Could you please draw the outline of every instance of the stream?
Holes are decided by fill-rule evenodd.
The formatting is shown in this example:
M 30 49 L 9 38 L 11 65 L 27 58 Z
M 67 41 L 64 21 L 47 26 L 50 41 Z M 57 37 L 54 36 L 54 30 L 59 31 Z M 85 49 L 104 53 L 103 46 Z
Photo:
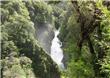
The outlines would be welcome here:
M 52 41 L 51 50 L 51 51 L 50 55 L 54 62 L 57 63 L 57 64 L 60 70 L 61 68 L 61 70 L 65 69 L 63 62 L 62 63 L 63 57 L 63 51 L 61 47 L 62 46 L 62 42 L 58 39 L 58 36 L 60 32 L 60 27 L 59 29 L 54 31 L 54 35 L 55 35 Z

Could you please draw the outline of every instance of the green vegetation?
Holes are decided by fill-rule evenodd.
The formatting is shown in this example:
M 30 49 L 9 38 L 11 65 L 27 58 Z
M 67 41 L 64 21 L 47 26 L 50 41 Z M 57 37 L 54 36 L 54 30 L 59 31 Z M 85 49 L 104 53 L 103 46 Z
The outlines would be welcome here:
M 109 41 L 110 33 L 110 20 L 110 13 L 109 8 L 110 2 L 100 0 L 95 2 L 91 1 L 73 1 L 71 5 L 71 6 L 75 7 L 73 9 L 73 15 L 72 13 L 70 17 L 68 17 L 68 21 L 65 26 L 62 26 L 62 29 L 60 37 L 63 42 L 64 46 L 64 51 L 67 56 L 68 54 L 68 61 L 66 62 L 67 66 L 67 70 L 62 74 L 66 77 L 65 78 L 69 77 L 70 78 L 109 78 L 110 76 L 110 55 L 110 39 Z M 104 4 L 105 2 L 105 6 Z M 67 33 L 68 31 L 68 35 Z
M 105 0 L 98 0 L 94 1 L 90 0 L 91 1 L 85 0 L 86 1 L 80 0 L 72 1 L 64 1 L 56 0 L 58 1 L 32 0 L 25 1 L 23 0 L 10 0 L 6 1 L 1 1 L 1 5 L 0 9 L 1 13 L 1 61 L 2 68 L 1 69 L 2 73 L 1 74 L 2 78 L 110 78 L 110 1 Z M 64 60 L 63 60 L 66 69 L 63 71 L 59 71 L 58 67 L 53 61 L 50 56 L 45 52 L 44 48 L 40 45 L 37 36 L 36 38 L 37 27 L 41 25 L 42 24 L 50 24 L 54 28 L 58 29 L 59 27 L 61 28 L 59 36 L 59 38 L 62 42 L 62 48 L 64 52 Z
M 3 62 L 2 70 L 3 74 L 2 75 L 3 78 L 13 78 L 17 77 L 22 78 L 51 78 L 55 75 L 59 76 L 59 72 L 56 66 L 53 62 L 52 60 L 44 51 L 39 45 L 35 35 L 35 30 L 36 32 L 34 25 L 35 24 L 32 20 L 31 22 L 31 16 L 30 18 L 29 13 L 27 7 L 25 6 L 25 2 L 14 0 L 12 1 L 2 1 L 1 4 L 1 28 L 2 28 L 1 32 L 2 36 L 1 42 L 2 48 L 1 46 L 2 52 L 2 64 Z M 35 4 L 39 6 L 39 9 L 44 11 L 44 9 L 40 8 L 40 7 L 39 2 L 34 2 Z M 41 7 L 44 7 L 48 5 L 42 5 Z M 39 15 L 42 16 L 42 15 L 43 14 Z M 48 11 L 47 9 L 46 11 Z M 39 21 L 38 22 L 39 24 Z M 54 70 L 56 71 L 53 71 Z

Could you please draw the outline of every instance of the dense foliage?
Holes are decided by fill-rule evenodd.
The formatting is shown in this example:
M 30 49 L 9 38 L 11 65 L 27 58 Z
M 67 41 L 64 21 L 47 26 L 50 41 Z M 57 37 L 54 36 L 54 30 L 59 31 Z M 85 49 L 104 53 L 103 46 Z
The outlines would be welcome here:
M 1 32 L 2 36 L 1 42 L 2 48 L 1 46 L 2 52 L 2 77 L 5 78 L 13 78 L 17 77 L 22 78 L 38 78 L 36 77 L 44 78 L 48 78 L 52 77 L 54 78 L 55 76 L 59 77 L 59 72 L 56 66 L 53 62 L 52 60 L 44 51 L 40 46 L 36 38 L 35 29 L 36 23 L 31 19 L 33 18 L 29 16 L 28 7 L 26 7 L 26 3 L 18 0 L 14 0 L 10 1 L 2 1 L 1 4 L 1 28 L 2 28 Z M 34 4 L 36 8 L 36 10 L 41 10 L 42 12 L 43 13 L 43 11 L 46 11 L 46 15 L 44 14 L 46 16 L 47 16 L 47 12 L 49 12 L 46 7 L 47 5 L 46 3 L 34 2 Z M 34 18 L 38 24 L 40 22 L 37 20 L 40 20 L 41 22 L 45 22 L 43 21 L 45 20 L 41 21 L 44 17 L 43 14 L 41 14 L 37 16 L 37 13 L 35 18 Z M 43 18 L 39 18 L 42 17 L 43 16 Z M 35 19 L 36 17 L 37 19 Z M 39 5 L 40 4 L 42 5 Z M 50 17 L 51 19 L 51 16 Z
M 110 78 L 110 1 L 105 0 L 98 0 L 94 1 L 90 0 L 91 1 L 85 0 L 79 0 L 73 1 L 75 0 L 68 1 L 54 0 L 56 1 L 35 0 L 26 0 L 28 1 L 20 0 L 11 0 L 7 1 L 1 1 L 1 36 L 2 34 L 1 41 L 1 50 L 2 48 L 1 65 L 2 65 L 1 72 L 2 78 L 56 78 Z M 40 43 L 36 35 L 38 30 L 39 26 L 46 26 L 41 24 L 51 24 L 51 26 L 53 26 L 53 32 L 55 27 L 57 30 L 58 28 L 62 29 L 60 31 L 59 38 L 62 42 L 62 48 L 64 52 L 64 57 L 63 61 L 66 69 L 64 71 L 60 71 L 49 55 L 45 52 L 44 48 L 38 43 Z M 49 31 L 48 31 L 47 34 L 49 38 Z M 49 42 L 51 42 L 50 39 Z
M 67 66 L 67 70 L 62 74 L 66 77 L 73 78 L 109 78 L 110 76 L 110 68 L 109 70 L 110 64 L 110 39 L 109 41 L 110 34 L 109 30 L 110 31 L 109 27 L 110 23 L 110 10 L 109 12 L 110 2 L 108 1 L 102 1 L 100 0 L 95 2 L 93 1 L 72 1 L 71 4 L 72 2 L 71 6 L 73 6 L 73 14 L 70 14 L 72 15 L 68 17 L 68 22 L 62 26 L 62 28 L 60 38 L 63 42 L 64 48 L 63 46 L 66 57 L 65 58 Z M 68 31 L 68 35 L 67 33 Z

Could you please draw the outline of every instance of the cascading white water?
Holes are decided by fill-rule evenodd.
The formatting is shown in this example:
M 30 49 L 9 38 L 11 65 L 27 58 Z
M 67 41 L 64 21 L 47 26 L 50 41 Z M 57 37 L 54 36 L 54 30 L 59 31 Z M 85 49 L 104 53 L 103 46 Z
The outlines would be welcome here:
M 62 44 L 60 40 L 59 40 L 57 36 L 58 36 L 60 32 L 59 33 L 60 29 L 56 30 L 54 32 L 55 35 L 52 41 L 51 50 L 51 54 L 50 54 L 52 59 L 53 59 L 54 62 L 56 62 L 60 69 L 64 69 L 64 65 L 62 61 L 63 59 L 63 50 L 61 48 Z

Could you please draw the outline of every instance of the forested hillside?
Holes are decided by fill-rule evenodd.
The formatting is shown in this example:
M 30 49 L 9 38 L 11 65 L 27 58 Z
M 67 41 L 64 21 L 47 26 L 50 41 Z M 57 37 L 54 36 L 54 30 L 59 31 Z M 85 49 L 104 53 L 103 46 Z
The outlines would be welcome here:
M 68 0 L 70 1 L 64 0 L 30 0 L 5 0 L 0 2 L 1 8 L 0 6 L 1 26 L 1 78 L 110 78 L 110 1 L 108 0 Z M 60 59 L 64 65 L 63 69 L 57 62 L 57 59 L 61 57 L 58 56 L 64 57 L 62 58 L 64 59 Z M 55 36 L 55 31 L 58 30 L 57 36 Z M 57 56 L 52 55 L 52 54 L 59 53 L 55 55 Z M 53 45 L 55 48 L 51 49 Z M 57 51 L 55 53 L 51 52 L 53 51 Z M 63 56 L 62 55 L 60 52 L 63 52 Z M 52 44 L 52 43 L 54 39 L 54 44 Z

